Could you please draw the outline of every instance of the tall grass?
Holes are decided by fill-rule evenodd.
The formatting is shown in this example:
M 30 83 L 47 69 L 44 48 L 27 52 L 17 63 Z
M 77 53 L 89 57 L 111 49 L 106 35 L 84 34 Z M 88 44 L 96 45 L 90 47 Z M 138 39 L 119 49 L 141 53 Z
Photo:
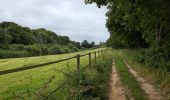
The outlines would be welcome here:
M 110 77 L 111 70 L 112 64 L 112 54 L 111 52 L 107 50 L 104 54 L 97 59 L 97 63 L 96 64 L 93 62 L 92 68 L 87 68 L 81 72 L 79 76 L 76 75 L 76 72 L 71 75 L 68 75 L 68 80 L 67 89 L 69 92 L 68 98 L 72 98 L 72 100 L 90 100 L 94 99 L 99 100 L 107 100 L 108 98 L 107 94 L 108 92 L 108 84 Z

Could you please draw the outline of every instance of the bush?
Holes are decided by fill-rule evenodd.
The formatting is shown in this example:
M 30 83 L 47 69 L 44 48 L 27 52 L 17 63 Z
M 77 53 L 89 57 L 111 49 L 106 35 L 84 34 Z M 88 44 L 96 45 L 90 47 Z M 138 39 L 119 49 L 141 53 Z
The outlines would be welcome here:
M 157 48 L 150 48 L 152 49 L 147 49 L 133 50 L 133 54 L 131 50 L 127 50 L 126 52 L 126 56 L 130 58 L 135 62 L 137 63 L 144 64 L 147 66 L 149 66 L 153 68 L 160 69 L 166 71 L 170 71 L 170 60 L 169 56 L 167 52 L 164 52 L 164 50 Z
M 108 83 L 109 82 L 112 65 L 112 53 L 108 51 L 103 54 L 105 55 L 100 56 L 97 60 L 98 63 L 96 64 L 93 63 L 92 67 L 93 68 L 89 69 L 89 65 L 84 71 L 83 69 L 79 76 L 78 77 L 76 72 L 69 74 L 66 75 L 68 79 L 67 84 L 67 88 L 66 88 L 69 94 L 68 98 L 72 98 L 74 100 L 107 100 L 108 86 L 109 86 Z
M 18 51 L 26 49 L 25 48 L 25 46 L 21 44 L 10 44 L 12 45 L 7 45 L 9 46 L 5 49 L 11 50 Z
M 168 56 L 169 54 L 163 51 L 165 50 L 158 48 L 152 48 L 145 51 L 145 64 L 147 64 L 149 66 L 153 66 L 153 68 L 157 68 L 158 70 L 158 68 L 162 70 L 170 71 L 169 66 L 170 57 L 169 59 Z
M 38 56 L 50 54 L 60 54 L 74 52 L 79 50 L 75 45 L 69 44 L 65 46 L 54 44 L 38 44 L 30 45 L 14 44 L 9 44 L 11 45 L 7 45 L 2 47 L 1 46 L 0 44 L 1 51 L 2 49 L 1 53 L 3 52 L 5 53 L 0 55 L 2 56 L 0 58 L 9 58 L 14 57 L 14 53 L 15 55 L 16 53 L 15 57 L 19 57 L 32 56 Z M 18 53 L 20 52 L 23 54 L 17 54 Z M 7 52 L 11 53 L 9 54 L 7 54 Z M 7 50 L 6 52 L 4 51 Z M 6 53 L 7 55 L 5 56 Z M 11 56 L 9 55 L 11 54 Z M 15 52 L 12 52 L 13 51 Z M 24 54 L 25 53 L 27 54 Z
M 48 53 L 48 46 L 44 44 L 37 44 L 35 45 L 39 50 L 39 55 L 47 55 Z
M 78 51 L 79 50 L 76 46 L 72 44 L 68 44 L 69 49 L 71 49 L 73 51 Z
M 31 45 L 30 46 L 26 46 L 25 49 L 27 52 L 33 56 L 39 55 L 40 53 L 40 48 L 35 47 L 37 46 Z
M 14 58 L 21 57 L 32 56 L 29 54 L 25 51 L 19 51 L 5 50 L 0 50 L 0 58 Z
M 62 53 L 69 53 L 73 51 L 69 48 L 67 47 L 63 47 L 65 48 L 62 48 Z
M 58 45 L 54 45 L 50 47 L 49 48 L 48 50 L 49 54 L 62 54 L 64 52 L 60 49 L 62 48 Z

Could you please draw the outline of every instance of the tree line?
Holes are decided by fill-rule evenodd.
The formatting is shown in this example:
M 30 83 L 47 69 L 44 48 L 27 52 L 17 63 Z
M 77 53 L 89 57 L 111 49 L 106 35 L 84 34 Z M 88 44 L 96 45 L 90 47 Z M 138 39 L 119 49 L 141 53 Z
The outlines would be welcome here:
M 42 55 L 53 54 L 57 54 L 73 52 L 78 51 L 82 49 L 92 48 L 95 46 L 95 42 L 93 42 L 91 43 L 86 40 L 85 39 L 82 43 L 73 41 L 67 36 L 61 36 L 56 34 L 56 33 L 49 30 L 43 29 L 45 28 L 37 29 L 31 29 L 27 27 L 24 27 L 13 22 L 4 22 L 0 23 L 0 58 L 18 57 L 33 56 Z
M 155 68 L 162 68 L 165 70 L 170 70 L 170 12 L 170 0 L 85 0 L 86 5 L 87 4 L 96 3 L 99 8 L 102 6 L 106 6 L 108 10 L 106 14 L 107 18 L 106 27 L 107 25 L 108 30 L 110 33 L 110 37 L 107 41 L 107 45 L 112 47 L 115 48 L 125 48 L 138 49 L 140 56 L 141 57 L 137 58 L 141 63 L 146 63 Z

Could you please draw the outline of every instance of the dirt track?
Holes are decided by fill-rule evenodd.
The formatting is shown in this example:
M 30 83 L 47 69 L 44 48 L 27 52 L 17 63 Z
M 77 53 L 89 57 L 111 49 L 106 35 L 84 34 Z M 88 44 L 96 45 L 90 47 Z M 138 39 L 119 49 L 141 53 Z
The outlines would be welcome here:
M 115 67 L 115 63 L 113 60 L 112 70 L 110 82 L 110 88 L 108 96 L 109 96 L 109 100 L 126 100 L 125 94 L 125 90 L 121 84 L 121 82 L 120 82 L 118 74 Z M 129 71 L 136 79 L 139 83 L 141 87 L 145 92 L 148 96 L 148 99 L 151 100 L 163 100 L 158 91 L 156 91 L 156 90 L 151 84 L 147 83 L 147 81 L 145 79 L 138 75 L 139 74 L 135 71 L 124 61 L 126 65 L 129 69 Z
M 147 82 L 144 78 L 139 75 L 138 74 L 138 73 L 131 68 L 129 64 L 128 66 L 128 63 L 124 61 L 126 65 L 129 69 L 129 71 L 136 79 L 139 83 L 141 87 L 145 92 L 148 96 L 149 100 L 163 100 L 162 97 L 161 97 L 159 92 L 157 91 L 156 90 L 151 84 L 147 83 Z
M 111 76 L 110 85 L 109 100 L 126 100 L 124 93 L 124 91 L 120 81 L 116 70 L 114 60 L 113 63 Z

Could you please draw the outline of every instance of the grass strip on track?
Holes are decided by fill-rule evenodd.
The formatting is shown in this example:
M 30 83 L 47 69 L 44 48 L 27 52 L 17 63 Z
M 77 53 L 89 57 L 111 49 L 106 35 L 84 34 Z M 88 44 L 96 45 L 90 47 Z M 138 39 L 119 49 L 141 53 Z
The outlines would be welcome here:
M 142 89 L 141 89 L 139 84 L 137 80 L 133 77 L 124 63 L 122 59 L 117 57 L 116 59 L 115 57 L 115 60 L 116 68 L 120 78 L 120 80 L 122 84 L 125 88 L 125 93 L 127 100 L 134 98 L 132 99 L 136 100 L 148 100 L 146 95 Z

